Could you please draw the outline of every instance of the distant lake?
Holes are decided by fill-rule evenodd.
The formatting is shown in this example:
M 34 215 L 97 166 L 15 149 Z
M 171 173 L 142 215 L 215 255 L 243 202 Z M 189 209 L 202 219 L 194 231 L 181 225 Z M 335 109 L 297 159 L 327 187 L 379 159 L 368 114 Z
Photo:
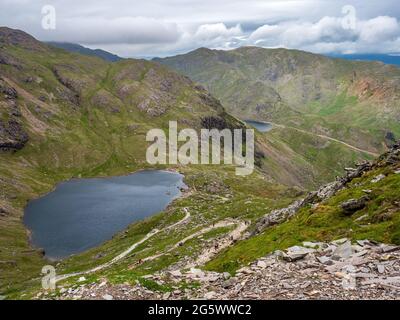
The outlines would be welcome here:
M 262 132 L 266 132 L 270 131 L 273 127 L 271 123 L 258 121 L 250 120 L 244 120 L 245 123 L 253 127 L 259 131 Z
M 99 245 L 105 241 L 111 239 L 113 235 L 123 230 L 132 223 L 164 210 L 170 202 L 181 194 L 180 188 L 186 188 L 181 174 L 166 171 L 151 170 L 141 171 L 130 175 L 117 177 L 88 179 L 75 179 L 59 184 L 54 191 L 41 198 L 29 202 L 25 210 L 24 223 L 32 232 L 31 241 L 34 246 L 44 249 L 46 257 L 54 259 L 60 259 L 86 250 Z

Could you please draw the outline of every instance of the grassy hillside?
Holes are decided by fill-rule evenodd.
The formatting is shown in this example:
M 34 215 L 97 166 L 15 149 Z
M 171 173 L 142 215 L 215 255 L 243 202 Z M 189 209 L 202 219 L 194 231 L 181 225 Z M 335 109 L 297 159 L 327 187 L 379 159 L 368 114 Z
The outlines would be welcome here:
M 0 27 L 0 283 L 0 296 L 30 298 L 40 286 L 41 268 L 49 263 L 55 265 L 58 274 L 87 270 L 110 260 L 154 229 L 163 230 L 139 246 L 124 259 L 109 268 L 91 274 L 89 278 L 97 281 L 104 276 L 115 283 L 141 281 L 146 282 L 143 276 L 194 259 L 214 240 L 229 236 L 229 232 L 239 223 L 250 227 L 271 210 L 285 206 L 303 194 L 302 188 L 308 188 L 339 172 L 328 168 L 338 162 L 343 165 L 367 156 L 362 152 L 349 151 L 343 144 L 327 143 L 324 139 L 290 130 L 274 129 L 270 135 L 256 133 L 257 169 L 252 175 L 244 177 L 235 176 L 234 166 L 158 166 L 182 172 L 190 191 L 170 205 L 164 212 L 131 226 L 102 245 L 60 262 L 46 261 L 41 251 L 29 245 L 29 235 L 22 222 L 23 212 L 26 202 L 49 192 L 60 182 L 76 177 L 95 177 L 127 174 L 149 166 L 145 160 L 145 153 L 148 143 L 144 140 L 148 130 L 154 128 L 167 129 L 169 120 L 177 120 L 180 128 L 190 127 L 197 129 L 219 126 L 230 128 L 243 128 L 244 123 L 227 113 L 221 103 L 200 86 L 162 65 L 144 60 L 128 59 L 113 63 L 97 58 L 72 53 L 45 45 L 23 32 Z M 165 228 L 184 218 L 186 210 L 190 212 L 190 219 L 174 232 L 168 232 Z M 222 221 L 234 223 L 227 226 L 208 230 L 211 225 Z M 198 237 L 183 241 L 189 236 L 208 229 Z M 309 155 L 316 150 L 327 150 L 326 154 Z
M 57 183 L 76 177 L 95 177 L 127 174 L 149 166 L 145 160 L 146 149 L 149 144 L 145 140 L 147 130 L 154 128 L 167 129 L 169 120 L 177 120 L 180 129 L 187 127 L 198 129 L 204 127 L 204 119 L 214 119 L 209 125 L 214 121 L 228 128 L 240 128 L 245 125 L 226 113 L 221 104 L 200 86 L 163 66 L 148 61 L 128 59 L 111 64 L 98 58 L 71 53 L 45 45 L 23 32 L 1 27 L 0 32 L 0 256 L 0 295 L 21 294 L 21 290 L 31 287 L 31 280 L 38 286 L 41 267 L 50 263 L 42 258 L 42 252 L 29 246 L 29 235 L 22 222 L 23 210 L 27 202 L 52 190 Z M 296 174 L 300 166 L 279 167 L 282 160 L 289 163 L 290 153 L 280 153 L 275 145 L 269 143 L 258 146 L 260 155 L 267 150 L 274 151 L 275 157 L 258 157 L 263 175 L 259 171 L 238 181 L 234 173 L 234 167 L 204 166 L 181 167 L 172 165 L 168 168 L 183 172 L 187 183 L 196 193 L 182 202 L 187 206 L 193 206 L 198 214 L 198 218 L 186 232 L 191 232 L 201 225 L 208 225 L 211 220 L 231 216 L 247 215 L 254 218 L 263 214 L 266 208 L 279 206 L 297 194 L 279 183 L 305 185 L 311 181 Z M 170 223 L 179 218 L 182 212 L 182 204 L 178 202 L 168 210 L 169 214 L 162 214 L 131 227 L 129 237 L 124 241 L 119 237 L 94 250 L 105 252 L 100 260 L 109 259 L 131 241 L 138 238 L 149 228 Z M 99 262 L 88 253 L 76 257 L 62 265 L 63 270 L 82 268 Z M 225 196 L 242 185 L 238 193 L 238 201 L 210 215 L 210 208 L 225 207 L 219 197 Z M 254 207 L 243 209 L 244 200 L 253 197 L 257 200 Z M 216 183 L 221 186 L 216 188 L 211 186 Z
M 372 168 L 359 177 L 351 180 L 344 189 L 339 191 L 333 196 L 324 201 L 304 206 L 293 218 L 283 223 L 272 226 L 268 228 L 260 234 L 243 241 L 231 247 L 207 264 L 206 268 L 210 270 L 225 271 L 234 271 L 241 266 L 278 249 L 284 249 L 291 246 L 300 244 L 304 241 L 329 241 L 346 237 L 355 240 L 369 239 L 385 243 L 400 244 L 400 149 L 398 144 L 394 152 L 383 155 L 373 164 Z M 342 205 L 348 201 L 366 198 L 367 200 L 363 207 L 357 208 L 351 212 L 344 211 Z
M 296 50 L 276 49 L 266 49 L 255 47 L 243 47 L 232 51 L 221 51 L 202 48 L 184 55 L 154 60 L 176 70 L 202 84 L 222 101 L 228 111 L 240 119 L 264 120 L 289 127 L 299 128 L 312 134 L 329 136 L 375 154 L 382 152 L 400 136 L 400 68 L 376 62 L 364 62 L 335 59 Z M 325 174 L 328 168 L 338 173 L 344 162 L 350 164 L 358 155 L 338 146 L 344 156 L 340 162 L 333 161 L 329 166 L 319 158 L 337 160 L 337 153 L 330 148 L 316 148 L 315 140 L 322 144 L 321 139 L 312 138 L 291 130 L 277 132 L 273 130 L 270 134 L 275 137 L 284 138 L 286 145 L 305 159 L 313 158 L 314 172 L 320 181 L 328 181 L 333 177 Z M 299 141 L 305 148 L 299 149 Z M 313 156 L 318 153 L 318 157 Z

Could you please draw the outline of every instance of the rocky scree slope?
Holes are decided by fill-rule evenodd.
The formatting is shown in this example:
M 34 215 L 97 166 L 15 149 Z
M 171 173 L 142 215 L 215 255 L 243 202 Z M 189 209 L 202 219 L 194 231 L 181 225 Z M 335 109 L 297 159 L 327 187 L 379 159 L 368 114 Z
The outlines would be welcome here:
M 165 292 L 152 288 L 145 284 L 138 283 L 134 285 L 122 284 L 115 285 L 104 279 L 97 283 L 87 282 L 86 278 L 81 278 L 82 284 L 61 287 L 57 293 L 41 292 L 36 295 L 36 299 L 67 299 L 110 300 L 114 299 L 123 300 L 162 299 L 166 300 L 187 299 L 234 300 L 238 299 L 263 300 L 322 299 L 337 300 L 341 299 L 348 300 L 372 299 L 377 300 L 398 300 L 400 288 L 400 247 L 387 245 L 367 240 L 358 241 L 353 244 L 347 239 L 343 238 L 329 243 L 315 242 L 306 242 L 301 246 L 293 246 L 284 251 L 277 251 L 259 259 L 248 266 L 240 269 L 234 274 L 205 271 L 194 268 L 184 271 L 176 270 L 154 274 L 146 277 L 148 283 L 155 283 L 161 286 L 168 284 L 170 289 Z M 181 282 L 187 283 L 185 290 L 178 287 Z
M 305 198 L 296 201 L 286 208 L 274 210 L 268 213 L 256 222 L 252 230 L 248 232 L 245 240 L 239 242 L 226 250 L 206 265 L 207 269 L 221 271 L 233 271 L 242 266 L 269 252 L 300 244 L 304 241 L 311 241 L 328 242 L 338 238 L 345 237 L 353 241 L 358 240 L 369 239 L 383 243 L 400 244 L 400 143 L 395 143 L 390 150 L 374 161 L 361 163 L 355 168 L 347 168 L 348 173 L 344 177 L 340 177 L 335 181 L 322 187 L 317 191 L 309 193 Z

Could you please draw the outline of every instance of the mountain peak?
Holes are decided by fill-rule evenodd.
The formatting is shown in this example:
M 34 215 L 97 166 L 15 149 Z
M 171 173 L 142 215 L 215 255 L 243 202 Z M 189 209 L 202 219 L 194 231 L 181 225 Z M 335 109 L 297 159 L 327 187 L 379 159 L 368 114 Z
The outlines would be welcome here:
M 45 46 L 40 42 L 30 35 L 23 31 L 6 27 L 0 27 L 0 44 L 3 44 L 16 46 L 20 46 L 26 49 L 37 50 L 44 50 Z

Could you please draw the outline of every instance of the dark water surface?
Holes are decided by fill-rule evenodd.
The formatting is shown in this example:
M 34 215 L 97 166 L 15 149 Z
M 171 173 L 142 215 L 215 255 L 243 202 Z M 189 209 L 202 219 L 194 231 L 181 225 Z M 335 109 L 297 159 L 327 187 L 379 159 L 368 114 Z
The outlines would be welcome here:
M 180 195 L 180 188 L 185 186 L 183 182 L 183 176 L 177 173 L 154 170 L 142 171 L 127 176 L 92 179 L 75 179 L 59 184 L 54 191 L 39 199 L 30 201 L 25 209 L 24 222 L 27 227 L 32 233 L 32 243 L 35 247 L 44 248 L 47 257 L 55 259 L 63 258 L 72 254 L 79 253 L 96 246 L 111 238 L 116 233 L 124 229 L 130 224 L 164 210 L 171 201 Z
M 244 122 L 250 126 L 254 127 L 257 130 L 261 132 L 266 132 L 270 131 L 273 127 L 272 124 L 271 124 L 267 122 L 263 122 L 251 120 L 244 120 Z

